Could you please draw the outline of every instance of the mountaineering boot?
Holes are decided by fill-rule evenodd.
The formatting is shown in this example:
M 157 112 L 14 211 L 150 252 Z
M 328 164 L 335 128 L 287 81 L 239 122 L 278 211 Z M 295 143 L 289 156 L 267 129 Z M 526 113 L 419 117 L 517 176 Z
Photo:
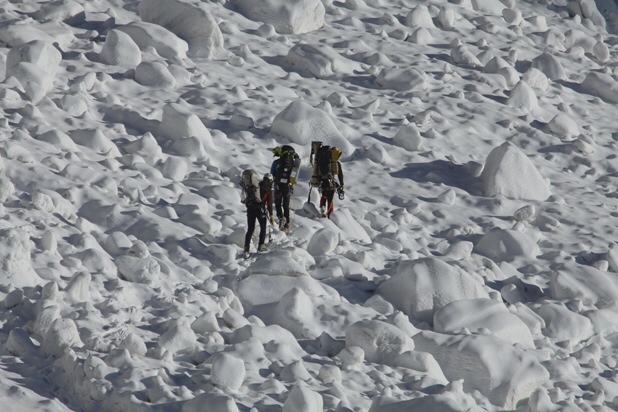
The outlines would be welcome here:
M 288 226 L 288 223 L 286 219 L 285 218 L 281 218 L 279 222 L 279 227 L 281 231 L 286 231 Z
M 259 244 L 258 251 L 259 253 L 263 253 L 268 251 L 268 248 L 264 245 L 266 244 L 261 244 L 260 246 Z
M 326 218 L 326 207 L 324 206 L 320 206 L 321 217 L 324 218 Z
M 246 246 L 244 249 L 243 253 L 243 257 L 245 258 L 249 258 L 250 256 L 250 251 L 249 246 Z

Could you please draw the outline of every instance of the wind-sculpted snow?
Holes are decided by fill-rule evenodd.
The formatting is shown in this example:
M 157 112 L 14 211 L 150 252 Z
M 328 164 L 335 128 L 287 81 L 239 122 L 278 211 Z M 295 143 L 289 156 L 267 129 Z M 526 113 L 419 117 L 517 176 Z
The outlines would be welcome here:
M 101 51 L 100 58 L 106 63 L 110 65 L 115 65 L 127 68 L 135 68 L 139 63 L 140 65 L 142 59 L 140 50 L 138 46 L 128 34 L 118 30 L 112 30 L 107 34 L 105 42 Z
M 546 324 L 544 331 L 545 335 L 558 341 L 566 341 L 571 345 L 577 344 L 591 337 L 593 333 L 593 325 L 589 318 L 568 309 L 564 304 L 548 302 L 540 305 L 536 311 L 543 319 Z
M 414 342 L 400 329 L 393 325 L 380 321 L 374 320 L 356 322 L 346 329 L 346 346 L 359 346 L 365 352 L 365 357 L 368 361 L 390 365 L 394 364 L 396 358 L 403 353 L 410 351 L 414 349 Z
M 70 25 L 81 25 L 86 19 L 85 11 L 83 7 L 79 2 L 71 0 L 63 0 L 61 1 L 53 1 L 45 4 L 32 16 L 39 21 L 61 21 Z
M 210 132 L 199 118 L 186 107 L 179 103 L 169 103 L 163 107 L 161 123 L 158 129 L 159 134 L 168 139 L 173 140 L 173 145 L 188 139 L 195 139 L 195 146 L 185 152 L 180 151 L 180 155 L 191 155 L 200 158 L 204 158 L 206 151 L 210 152 L 216 149 Z M 183 146 L 174 146 L 177 148 Z
M 325 8 L 320 0 L 233 0 L 231 4 L 250 19 L 272 25 L 277 32 L 284 34 L 297 34 L 304 33 L 320 29 L 324 24 Z
M 515 199 L 544 200 L 551 194 L 549 186 L 547 182 L 540 174 L 533 161 L 526 157 L 524 153 L 509 142 L 506 142 L 491 151 L 488 156 L 481 177 L 484 187 L 484 192 L 488 196 L 502 195 L 506 197 Z
M 20 45 L 11 49 L 6 58 L 6 77 L 14 77 L 21 85 L 32 103 L 37 104 L 44 98 L 46 94 L 52 90 L 56 74 L 61 58 L 60 52 L 49 42 L 42 40 L 34 40 Z
M 361 70 L 360 64 L 347 60 L 339 54 L 333 49 L 325 45 L 318 45 L 298 44 L 290 49 L 287 56 L 287 61 L 297 70 L 301 72 L 306 72 L 318 78 L 323 78 L 335 75 L 351 75 L 356 70 Z
M 496 228 L 484 235 L 474 247 L 474 251 L 479 254 L 487 257 L 495 261 L 502 261 L 510 259 L 514 259 L 522 257 L 531 259 L 538 255 L 540 250 L 535 240 L 528 234 L 515 230 L 507 230 Z
M 39 283 L 40 279 L 32 267 L 31 260 L 31 247 L 27 233 L 23 230 L 15 229 L 4 229 L 1 231 L 0 242 L 2 246 L 0 254 L 0 281 L 2 285 L 12 285 L 15 287 L 31 287 Z
M 618 404 L 615 374 L 618 342 L 616 218 L 618 214 L 615 113 L 618 7 L 610 0 L 531 2 L 480 0 L 393 1 L 389 0 L 141 0 L 53 1 L 13 0 L 0 3 L 0 393 L 2 410 L 29 411 L 341 412 L 442 411 L 608 411 Z M 242 171 L 251 167 L 262 177 L 271 170 L 274 147 L 291 144 L 302 160 L 290 201 L 290 231 L 266 225 L 266 251 L 257 252 L 259 224 L 250 240 L 250 257 L 241 259 L 248 222 L 239 184 Z M 310 143 L 318 140 L 341 149 L 345 193 L 335 193 L 333 215 L 321 219 L 321 191 L 311 186 Z
M 127 33 L 140 48 L 142 51 L 149 47 L 153 47 L 159 55 L 165 58 L 174 60 L 179 59 L 183 59 L 187 57 L 188 46 L 187 42 L 181 39 L 167 29 L 156 24 L 144 22 L 133 22 L 123 26 L 119 26 L 117 30 Z
M 195 57 L 212 58 L 222 50 L 224 46 L 223 36 L 211 13 L 199 4 L 182 0 L 142 0 L 139 4 L 139 14 L 144 22 L 157 24 L 167 29 L 188 43 L 190 54 Z
M 477 390 L 487 397 L 492 404 L 508 409 L 514 409 L 520 400 L 528 398 L 534 390 L 540 387 L 549 380 L 549 373 L 533 355 L 515 347 L 499 338 L 487 335 L 448 335 L 431 332 L 421 332 L 413 337 L 417 350 L 429 352 L 434 356 L 442 368 L 446 377 L 451 381 L 465 377 L 463 385 L 466 392 Z
M 455 266 L 436 258 L 424 258 L 413 261 L 405 261 L 399 264 L 394 275 L 379 286 L 378 292 L 399 309 L 408 315 L 431 324 L 436 311 L 446 305 L 454 301 L 463 299 L 486 298 L 487 294 L 477 279 Z
M 289 140 L 290 142 L 304 147 L 308 147 L 312 141 L 321 141 L 326 145 L 330 145 L 338 147 L 346 154 L 350 154 L 353 149 L 346 137 L 330 116 L 326 112 L 312 107 L 302 100 L 296 100 L 291 103 L 273 119 L 271 132 Z
M 535 348 L 531 332 L 525 323 L 514 314 L 510 313 L 506 306 L 500 302 L 489 299 L 477 299 L 475 300 L 460 300 L 452 302 L 436 311 L 433 322 L 435 331 L 445 333 L 457 333 L 464 328 L 472 332 L 477 332 L 481 329 L 514 344 L 518 343 L 529 349 Z
M 601 98 L 611 103 L 618 103 L 618 82 L 613 77 L 603 73 L 589 72 L 581 84 L 584 91 Z
M 569 265 L 552 273 L 550 287 L 552 297 L 556 299 L 577 299 L 582 301 L 587 305 L 593 305 L 599 307 L 614 307 L 618 299 L 618 285 L 613 275 L 605 271 L 601 271 L 593 267 L 576 265 Z

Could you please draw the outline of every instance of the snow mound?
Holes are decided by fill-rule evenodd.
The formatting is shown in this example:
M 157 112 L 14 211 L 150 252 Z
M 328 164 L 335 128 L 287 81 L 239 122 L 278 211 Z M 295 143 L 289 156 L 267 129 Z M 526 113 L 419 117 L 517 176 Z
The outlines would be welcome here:
M 20 63 L 30 63 L 41 69 L 46 70 L 52 78 L 55 76 L 62 58 L 60 51 L 50 43 L 42 40 L 35 40 L 10 49 L 6 57 L 5 73 L 7 78 L 13 74 L 12 69 Z
M 452 62 L 457 65 L 461 65 L 475 67 L 480 67 L 483 65 L 480 61 L 469 49 L 466 45 L 462 44 L 458 44 L 452 49 L 450 54 Z
M 429 86 L 427 79 L 427 76 L 422 70 L 414 68 L 398 68 L 386 67 L 381 70 L 376 79 L 376 81 L 380 86 L 384 88 L 405 91 L 413 90 L 418 91 L 426 90 Z
M 133 22 L 127 25 L 115 27 L 116 29 L 128 34 L 139 47 L 142 50 L 152 46 L 161 57 L 169 59 L 178 60 L 187 58 L 188 46 L 187 42 L 183 40 L 167 29 L 155 24 L 144 22 Z
M 301 100 L 296 100 L 288 105 L 284 110 L 275 116 L 272 123 L 271 132 L 288 139 L 291 142 L 306 147 L 310 145 L 312 141 L 322 141 L 325 145 L 336 146 L 346 155 L 352 152 L 353 148 L 346 138 L 341 132 L 331 117 L 324 111 L 313 107 Z
M 200 7 L 181 0 L 142 0 L 139 4 L 139 13 L 143 21 L 160 25 L 188 42 L 190 57 L 214 58 L 223 48 L 224 44 L 222 32 L 210 12 Z
M 343 301 L 337 295 L 334 299 L 328 296 L 310 296 L 301 289 L 295 288 L 285 294 L 273 310 L 269 319 L 293 333 L 299 339 L 317 339 L 321 334 L 326 333 L 332 336 L 339 336 L 351 324 L 360 319 L 374 317 L 379 314 L 370 308 L 361 308 Z
M 577 299 L 582 301 L 586 305 L 594 305 L 600 307 L 610 307 L 618 304 L 618 283 L 614 274 L 602 271 L 590 266 L 574 265 L 570 265 L 558 270 L 554 271 L 551 277 L 550 290 L 552 298 L 560 300 L 566 300 Z
M 284 403 L 282 410 L 282 412 L 321 412 L 324 410 L 323 405 L 323 399 L 321 395 L 313 390 L 301 381 L 295 384 Z
M 559 113 L 548 123 L 548 127 L 551 132 L 555 134 L 562 139 L 573 139 L 577 137 L 580 133 L 579 128 L 576 122 L 568 115 L 564 113 Z
M 339 243 L 339 237 L 338 233 L 333 230 L 329 228 L 325 227 L 325 228 L 320 229 L 313 234 L 307 246 L 307 250 L 311 255 L 316 256 L 324 255 L 332 252 Z
M 578 0 L 568 2 L 568 8 L 569 12 L 573 15 L 578 15 L 583 18 L 588 19 L 601 28 L 605 28 L 607 23 L 605 19 L 599 10 L 598 10 L 596 2 L 593 0 Z M 599 4 L 603 4 L 602 2 Z
M 31 249 L 29 236 L 24 231 L 13 229 L 4 229 L 0 231 L 0 285 L 7 285 L 11 284 L 17 288 L 36 286 L 41 280 L 34 270 L 31 264 Z
M 514 108 L 520 108 L 529 111 L 533 111 L 538 105 L 538 100 L 533 88 L 526 83 L 525 81 L 521 80 L 513 87 L 507 100 L 507 105 Z
M 268 359 L 275 361 L 276 360 L 281 362 L 287 364 L 300 360 L 306 354 L 290 331 L 278 325 L 261 326 L 249 324 L 235 330 L 229 337 L 229 343 L 236 344 L 248 341 L 254 339 L 264 345 Z
M 191 328 L 188 318 L 184 317 L 180 317 L 174 321 L 171 321 L 171 325 L 167 331 L 161 335 L 158 341 L 159 349 L 166 351 L 173 355 L 180 352 L 189 352 L 193 351 L 197 343 L 197 337 Z
M 234 0 L 231 4 L 249 19 L 272 25 L 278 33 L 285 34 L 298 34 L 305 33 L 320 29 L 324 24 L 325 8 L 320 0 Z
M 412 351 L 408 351 L 401 354 L 395 358 L 394 363 L 395 366 L 402 367 L 425 373 L 432 378 L 438 381 L 446 384 L 448 381 L 444 375 L 440 366 L 432 355 L 426 352 Z
M 287 57 L 287 61 L 301 71 L 306 71 L 320 79 L 335 75 L 346 74 L 351 74 L 356 70 L 360 70 L 360 64 L 346 59 L 329 46 L 320 44 L 316 45 L 302 44 L 297 44 L 289 50 Z
M 548 183 L 542 177 L 530 159 L 521 151 L 509 142 L 505 142 L 491 151 L 487 158 L 486 163 L 481 175 L 485 196 L 491 196 L 502 195 L 508 198 L 519 200 L 538 200 L 542 201 L 548 198 L 551 194 Z
M 30 101 L 35 104 L 39 102 L 53 89 L 53 85 L 57 70 L 62 59 L 60 52 L 50 43 L 40 40 L 36 40 L 14 47 L 7 53 L 5 73 L 7 78 L 12 76 L 19 81 Z
M 540 70 L 536 68 L 530 68 L 523 74 L 522 79 L 524 81 L 537 92 L 541 93 L 546 91 L 549 86 L 549 80 L 547 76 Z
M 53 129 L 44 132 L 36 137 L 36 139 L 42 141 L 46 142 L 63 151 L 73 151 L 77 150 L 77 147 L 69 135 L 57 129 Z
M 306 269 L 303 263 L 296 260 L 290 251 L 286 250 L 276 250 L 267 254 L 261 255 L 247 269 L 248 273 L 255 274 L 277 275 L 294 276 L 308 275 Z
M 48 42 L 49 44 L 58 43 L 63 48 L 69 45 L 75 38 L 73 32 L 63 23 L 52 22 L 46 23 L 46 27 L 36 24 L 30 19 L 25 19 L 13 24 L 4 24 L 0 29 L 0 42 L 4 43 L 8 46 L 12 48 L 18 47 L 26 43 L 37 40 Z M 51 28 L 53 26 L 53 33 L 49 33 Z
M 431 15 L 427 6 L 422 4 L 420 4 L 415 7 L 405 16 L 404 20 L 404 24 L 409 27 L 416 28 L 423 28 L 430 29 L 435 28 Z
M 77 144 L 91 149 L 95 152 L 110 157 L 118 157 L 121 155 L 117 146 L 106 135 L 99 127 L 95 129 L 76 129 L 69 132 L 69 135 L 73 141 Z
M 533 59 L 531 67 L 539 70 L 547 76 L 551 80 L 562 80 L 566 78 L 566 74 L 564 69 L 562 65 L 559 61 L 554 55 L 545 52 Z
M 417 151 L 421 149 L 421 143 L 422 137 L 417 127 L 414 123 L 412 123 L 400 127 L 396 134 L 393 138 L 393 144 L 403 148 L 409 151 Z
M 366 361 L 384 364 L 393 365 L 397 357 L 403 353 L 414 349 L 414 343 L 410 337 L 405 334 L 402 330 L 395 326 L 382 321 L 374 320 L 363 320 L 350 325 L 346 330 L 346 346 L 357 346 L 363 349 Z
M 147 164 L 154 165 L 162 158 L 163 151 L 154 137 L 151 133 L 147 132 L 142 136 L 122 146 L 123 152 L 130 154 L 136 154 L 142 157 Z
M 434 316 L 434 332 L 456 334 L 464 328 L 474 333 L 481 329 L 488 329 L 493 335 L 513 344 L 518 343 L 528 348 L 535 348 L 531 332 L 525 323 L 515 315 L 511 313 L 503 303 L 490 299 L 477 299 L 473 300 L 461 300 L 452 302 L 438 310 Z
M 44 340 L 42 344 L 43 353 L 57 358 L 62 356 L 67 348 L 82 346 L 83 344 L 80 338 L 78 329 L 73 319 L 59 318 L 52 322 L 49 328 L 45 334 Z
M 487 257 L 497 262 L 511 260 L 520 257 L 533 258 L 540 254 L 540 249 L 535 239 L 522 232 L 516 230 L 495 228 L 484 235 L 474 247 L 474 252 Z
M 141 85 L 155 88 L 170 89 L 174 88 L 176 85 L 176 81 L 166 65 L 160 62 L 141 62 L 135 69 L 135 80 Z
M 431 353 L 440 365 L 447 379 L 451 381 L 463 379 L 463 389 L 468 393 L 478 390 L 482 394 L 493 404 L 504 409 L 513 410 L 519 401 L 527 398 L 539 387 L 546 383 L 549 379 L 549 373 L 533 355 L 519 349 L 508 342 L 490 335 L 445 335 L 428 331 L 423 331 L 413 337 L 417 350 Z
M 40 21 L 54 21 L 63 22 L 67 24 L 76 26 L 82 24 L 85 20 L 85 10 L 81 4 L 72 0 L 60 0 L 44 4 L 38 11 L 34 13 L 33 17 Z
M 211 380 L 214 385 L 226 389 L 238 390 L 242 385 L 245 375 L 245 365 L 242 359 L 227 353 L 218 353 L 213 356 L 211 371 Z
M 591 72 L 586 75 L 586 76 L 581 85 L 583 91 L 599 97 L 610 103 L 618 103 L 618 82 L 611 76 L 605 73 Z
M 138 46 L 128 34 L 118 30 L 112 29 L 107 33 L 104 45 L 100 54 L 101 59 L 107 64 L 130 68 L 136 67 L 141 61 L 141 52 Z
M 254 306 L 276 303 L 280 301 L 282 297 L 292 289 L 298 289 L 310 296 L 322 296 L 336 299 L 335 295 L 324 287 L 321 283 L 308 276 L 289 276 L 258 274 L 253 274 L 242 280 L 238 284 L 235 290 L 243 305 L 249 310 Z
M 181 158 L 170 156 L 164 161 L 158 163 L 157 166 L 158 169 L 164 177 L 171 180 L 175 182 L 179 182 L 183 180 L 186 176 L 188 171 L 188 166 L 186 161 Z
M 352 241 L 358 241 L 364 244 L 371 244 L 371 239 L 367 232 L 354 216 L 349 208 L 340 208 L 335 210 L 331 216 L 331 220 L 341 231 L 342 238 Z
M 126 255 L 116 258 L 115 262 L 119 272 L 125 280 L 132 282 L 148 284 L 156 280 L 160 273 L 160 265 L 152 256 L 140 257 Z
M 203 149 L 210 152 L 216 149 L 210 132 L 198 116 L 192 113 L 190 109 L 179 103 L 168 103 L 163 108 L 162 119 L 157 131 L 160 135 L 176 142 L 182 142 L 182 138 L 194 138 L 200 143 Z
M 228 395 L 215 392 L 204 392 L 187 401 L 187 402 L 182 403 L 182 408 L 181 412 L 202 412 L 206 404 L 209 411 L 216 412 L 239 412 L 239 409 L 236 403 L 232 397 Z
M 471 0 L 472 9 L 483 14 L 495 15 L 496 16 L 501 16 L 502 12 L 505 7 L 505 5 L 500 1 L 497 2 L 492 0 Z
M 120 349 L 125 349 L 131 354 L 137 356 L 145 356 L 147 352 L 147 347 L 145 343 L 142 338 L 138 335 L 134 333 L 130 333 L 122 341 L 119 346 Z
M 590 318 L 571 311 L 562 303 L 554 303 L 552 302 L 543 304 L 535 310 L 547 325 L 543 330 L 543 334 L 553 339 L 557 342 L 566 341 L 572 346 L 588 339 L 594 334 L 594 328 Z
M 442 307 L 456 300 L 483 298 L 488 297 L 481 284 L 469 274 L 458 267 L 447 263 L 437 258 L 422 258 L 414 261 L 405 261 L 399 264 L 393 276 L 379 285 L 378 292 L 388 301 L 408 315 L 431 324 L 436 311 Z

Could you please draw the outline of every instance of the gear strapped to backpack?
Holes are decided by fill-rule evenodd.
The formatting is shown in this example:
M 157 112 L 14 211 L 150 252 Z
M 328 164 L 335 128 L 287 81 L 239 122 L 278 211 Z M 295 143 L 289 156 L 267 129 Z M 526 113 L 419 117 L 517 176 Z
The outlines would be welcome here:
M 313 167 L 311 186 L 316 187 L 320 187 L 325 181 L 329 182 L 333 182 L 334 178 L 339 173 L 338 162 L 342 155 L 342 152 L 336 147 L 325 145 L 318 141 L 313 141 L 312 146 L 310 160 Z
M 290 184 L 295 185 L 299 167 L 300 167 L 300 157 L 295 152 L 294 148 L 288 145 L 284 145 L 275 149 L 274 154 L 280 156 L 279 163 L 274 181 L 279 184 L 292 183 Z
M 248 206 L 254 206 L 261 203 L 260 188 L 260 180 L 258 174 L 252 169 L 248 169 L 243 171 L 241 179 L 241 186 L 242 190 L 241 197 L 241 202 Z

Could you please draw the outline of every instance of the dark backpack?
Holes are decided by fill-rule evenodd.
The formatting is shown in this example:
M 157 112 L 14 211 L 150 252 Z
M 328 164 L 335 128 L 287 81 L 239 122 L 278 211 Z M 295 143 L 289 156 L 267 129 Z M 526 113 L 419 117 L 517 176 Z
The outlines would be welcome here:
M 321 180 L 332 180 L 333 176 L 331 164 L 332 162 L 331 147 L 326 145 L 321 145 L 318 150 L 316 154 L 316 160 L 318 175 Z
M 299 157 L 295 152 L 294 148 L 288 145 L 281 146 L 281 154 L 275 178 L 276 183 L 289 183 L 291 178 L 294 167 L 295 159 Z
M 243 171 L 241 179 L 241 186 L 242 190 L 241 197 L 241 202 L 248 206 L 253 206 L 261 202 L 260 187 L 260 180 L 258 174 L 252 169 L 248 169 Z
M 312 187 L 319 187 L 325 182 L 332 182 L 334 178 L 339 172 L 338 162 L 342 155 L 342 152 L 337 147 L 324 145 L 319 141 L 314 141 L 312 144 L 311 155 L 310 160 L 313 167 L 313 171 L 311 183 Z

